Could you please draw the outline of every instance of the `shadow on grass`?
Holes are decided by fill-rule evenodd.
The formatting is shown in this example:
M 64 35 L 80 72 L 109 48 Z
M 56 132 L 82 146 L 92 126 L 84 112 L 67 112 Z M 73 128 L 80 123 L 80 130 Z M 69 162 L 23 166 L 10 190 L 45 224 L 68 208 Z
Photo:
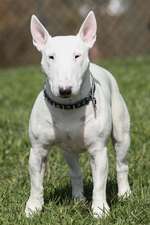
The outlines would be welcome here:
M 68 205 L 69 203 L 72 199 L 71 189 L 71 185 L 69 184 L 68 184 L 64 186 L 57 187 L 52 191 L 48 192 L 48 190 L 45 194 L 45 204 L 47 204 L 50 202 L 54 202 L 58 205 L 62 204 L 63 205 Z M 117 202 L 117 184 L 116 180 L 112 179 L 109 179 L 107 183 L 107 190 L 106 188 L 107 195 L 106 193 L 108 204 L 111 206 Z M 92 196 L 93 184 L 91 181 L 85 182 L 84 183 L 84 194 L 88 203 L 90 204 L 92 200 Z
M 45 204 L 48 204 L 50 202 L 54 202 L 58 205 L 63 204 L 61 205 L 67 204 L 72 200 L 71 187 L 72 186 L 68 184 L 64 186 L 57 187 L 52 191 L 48 192 L 48 191 L 45 193 L 44 198 Z

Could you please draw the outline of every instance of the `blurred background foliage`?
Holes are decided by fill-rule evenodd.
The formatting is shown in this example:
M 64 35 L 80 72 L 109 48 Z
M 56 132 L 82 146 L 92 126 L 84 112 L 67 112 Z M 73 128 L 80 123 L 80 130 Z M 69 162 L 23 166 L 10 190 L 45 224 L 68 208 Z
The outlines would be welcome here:
M 35 64 L 39 62 L 39 56 L 33 48 L 30 32 L 30 19 L 32 14 L 36 14 L 49 31 L 52 36 L 59 35 L 75 34 L 77 33 L 81 23 L 86 15 L 91 9 L 95 12 L 98 23 L 98 27 L 97 42 L 94 48 L 92 49 L 91 54 L 92 59 L 119 57 L 146 55 L 150 53 L 150 0 L 79 0 L 28 0 L 24 1 L 16 0 L 6 0 L 0 2 L 0 66 L 11 66 L 20 65 Z

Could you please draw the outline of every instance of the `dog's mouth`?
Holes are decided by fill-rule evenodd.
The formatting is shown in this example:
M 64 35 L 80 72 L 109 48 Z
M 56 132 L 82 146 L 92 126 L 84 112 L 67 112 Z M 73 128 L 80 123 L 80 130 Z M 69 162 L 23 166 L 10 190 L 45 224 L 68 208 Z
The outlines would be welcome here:
M 59 93 L 59 97 L 63 99 L 71 98 L 72 96 L 72 94 L 66 94 L 60 95 Z
M 71 97 L 71 95 L 68 95 L 64 96 L 58 96 L 61 98 L 66 99 Z

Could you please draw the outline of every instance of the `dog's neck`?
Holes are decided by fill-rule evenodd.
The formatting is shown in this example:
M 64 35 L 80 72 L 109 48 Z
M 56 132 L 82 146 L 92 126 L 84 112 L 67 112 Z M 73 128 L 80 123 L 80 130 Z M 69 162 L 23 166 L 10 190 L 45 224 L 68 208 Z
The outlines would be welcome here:
M 92 80 L 91 73 L 89 69 L 90 68 L 88 68 L 85 73 L 84 76 L 82 84 L 80 90 L 79 94 L 68 98 L 64 98 L 58 97 L 53 95 L 48 81 L 47 79 L 46 82 L 45 87 L 47 92 L 51 99 L 52 99 L 57 102 L 61 104 L 72 104 L 78 101 L 79 101 L 87 96 L 88 96 L 92 86 Z

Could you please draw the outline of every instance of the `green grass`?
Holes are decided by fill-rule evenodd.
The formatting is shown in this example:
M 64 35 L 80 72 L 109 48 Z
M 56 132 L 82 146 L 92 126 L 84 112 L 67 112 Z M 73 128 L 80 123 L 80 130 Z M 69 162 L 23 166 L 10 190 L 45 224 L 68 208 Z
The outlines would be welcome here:
M 38 93 L 43 86 L 43 79 L 39 67 L 29 67 L 4 70 L 0 70 L 0 225 L 37 224 L 48 225 L 72 225 L 94 225 L 98 224 L 111 225 L 127 225 L 131 224 L 140 225 L 150 225 L 150 129 L 150 58 L 137 58 L 135 59 L 106 61 L 102 61 L 100 64 L 108 69 L 113 73 L 117 80 L 121 91 L 128 105 L 131 118 L 131 129 L 132 141 L 130 150 L 128 155 L 130 172 L 129 177 L 132 190 L 132 194 L 130 198 L 124 201 L 118 201 L 117 196 L 115 162 L 114 151 L 109 143 L 109 173 L 107 189 L 108 202 L 111 206 L 111 213 L 106 219 L 98 220 L 92 218 L 90 209 L 92 188 L 91 176 L 88 155 L 84 153 L 81 157 L 81 163 L 84 176 L 85 191 L 88 201 L 85 203 L 74 203 L 71 199 L 71 190 L 70 181 L 68 176 L 68 169 L 61 154 L 56 147 L 52 154 L 49 156 L 48 169 L 44 184 L 45 188 L 45 205 L 42 213 L 31 219 L 27 219 L 24 214 L 25 203 L 29 195 L 29 187 L 30 185 L 28 171 L 28 160 L 30 145 L 28 138 L 28 120 L 33 103 Z

